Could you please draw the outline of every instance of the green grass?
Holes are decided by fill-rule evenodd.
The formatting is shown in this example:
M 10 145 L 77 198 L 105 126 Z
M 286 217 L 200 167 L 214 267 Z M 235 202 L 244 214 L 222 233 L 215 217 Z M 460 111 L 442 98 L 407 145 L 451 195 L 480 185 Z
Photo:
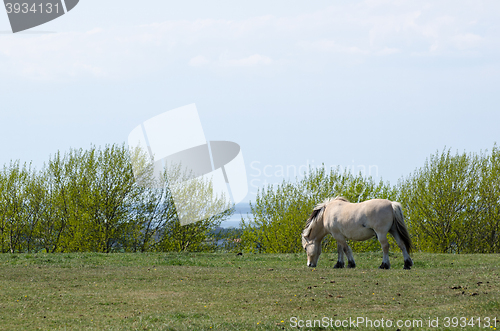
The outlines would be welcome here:
M 411 271 L 401 269 L 404 261 L 399 253 L 391 254 L 392 270 L 379 270 L 381 253 L 355 253 L 357 269 L 332 269 L 336 259 L 330 254 L 323 254 L 316 269 L 307 268 L 305 254 L 245 254 L 199 253 L 89 254 L 0 254 L 0 330 L 7 330 L 268 330 L 291 329 L 290 318 L 296 317 L 302 320 L 317 320 L 324 317 L 341 320 L 360 317 L 376 320 L 422 320 L 423 327 L 402 327 L 401 330 L 457 330 L 462 328 L 444 327 L 445 317 L 465 317 L 498 318 L 496 329 L 500 330 L 500 255 L 473 255 L 413 254 L 415 265 Z M 429 319 L 439 318 L 439 327 L 430 329 L 427 325 Z M 349 328 L 326 328 L 317 327 L 301 329 L 328 330 Z M 360 324 L 358 330 L 374 330 Z M 377 330 L 397 330 L 394 326 Z

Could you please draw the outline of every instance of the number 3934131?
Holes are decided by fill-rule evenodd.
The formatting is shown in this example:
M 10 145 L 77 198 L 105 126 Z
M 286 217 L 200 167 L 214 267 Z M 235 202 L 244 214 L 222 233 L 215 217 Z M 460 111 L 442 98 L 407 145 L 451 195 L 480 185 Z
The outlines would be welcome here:
M 72 9 L 78 4 L 79 0 L 52 0 L 4 0 L 5 8 L 8 15 L 11 26 L 14 33 L 35 27 L 55 19 L 63 15 Z

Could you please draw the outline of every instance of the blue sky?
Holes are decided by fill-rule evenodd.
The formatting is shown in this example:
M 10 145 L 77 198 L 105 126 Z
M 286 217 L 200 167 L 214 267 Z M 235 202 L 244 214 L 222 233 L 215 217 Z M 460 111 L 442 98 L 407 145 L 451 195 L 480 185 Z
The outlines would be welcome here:
M 498 139 L 500 92 L 500 3 L 496 1 L 316 1 L 312 4 L 304 1 L 175 1 L 82 0 L 73 10 L 58 19 L 20 34 L 11 34 L 7 13 L 0 11 L 0 161 L 4 165 L 11 160 L 32 161 L 38 168 L 53 153 L 74 148 L 125 142 L 132 129 L 149 118 L 175 108 L 196 102 L 207 140 L 232 140 L 241 146 L 246 165 L 250 192 L 245 200 L 252 200 L 258 187 L 298 175 L 308 164 L 347 167 L 395 183 L 422 165 L 430 154 L 447 147 L 460 151 L 476 152 L 491 148 Z

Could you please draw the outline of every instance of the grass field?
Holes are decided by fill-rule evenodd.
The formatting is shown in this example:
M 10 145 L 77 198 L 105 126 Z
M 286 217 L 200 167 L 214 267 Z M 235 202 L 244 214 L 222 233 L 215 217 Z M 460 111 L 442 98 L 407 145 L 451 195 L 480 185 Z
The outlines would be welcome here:
M 412 270 L 402 270 L 403 260 L 400 254 L 391 254 L 392 270 L 376 269 L 381 262 L 381 253 L 355 253 L 357 269 L 332 269 L 335 261 L 332 255 L 323 254 L 316 269 L 307 268 L 305 254 L 216 254 L 204 253 L 88 254 L 0 254 L 0 329 L 7 330 L 262 330 L 297 329 L 294 325 L 305 325 L 300 329 L 327 330 L 341 329 L 374 330 L 396 330 L 399 321 L 401 330 L 459 330 L 465 321 L 468 329 L 477 329 L 480 320 L 482 329 L 500 330 L 500 255 L 471 255 L 413 254 L 415 265 Z M 329 326 L 306 327 L 307 320 L 325 322 L 325 316 Z M 354 326 L 345 322 L 350 319 L 364 318 L 363 323 Z M 447 322 L 447 317 L 465 318 Z M 392 327 L 376 327 L 386 325 L 391 321 Z M 430 320 L 438 327 L 429 327 Z

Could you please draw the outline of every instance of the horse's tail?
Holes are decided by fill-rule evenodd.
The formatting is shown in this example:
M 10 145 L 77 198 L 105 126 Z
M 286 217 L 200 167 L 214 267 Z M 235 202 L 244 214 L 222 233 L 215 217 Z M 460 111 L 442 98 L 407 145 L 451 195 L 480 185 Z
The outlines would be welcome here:
M 392 202 L 393 213 L 394 217 L 393 226 L 401 238 L 405 246 L 408 253 L 411 253 L 414 247 L 413 246 L 412 241 L 405 223 L 401 204 L 397 202 Z
M 306 224 L 305 228 L 302 235 L 305 239 L 309 236 L 311 229 L 315 222 L 321 221 L 320 222 L 324 219 L 323 218 L 324 211 L 327 205 L 327 204 L 332 200 L 328 199 L 322 203 L 318 204 L 313 210 L 313 211 L 307 221 Z

